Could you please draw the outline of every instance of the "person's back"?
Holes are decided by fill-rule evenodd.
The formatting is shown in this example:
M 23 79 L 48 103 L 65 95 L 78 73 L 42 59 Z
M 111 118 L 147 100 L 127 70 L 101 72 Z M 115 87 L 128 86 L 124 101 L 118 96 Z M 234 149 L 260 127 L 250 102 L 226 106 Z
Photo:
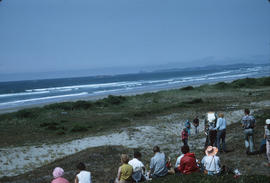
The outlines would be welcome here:
M 78 174 L 77 175 L 78 179 L 78 183 L 91 183 L 91 173 L 88 171 L 83 170 Z
M 189 153 L 187 153 L 182 157 L 180 162 L 179 171 L 184 174 L 190 174 L 190 173 L 198 171 L 198 167 L 196 161 L 195 154 L 193 153 L 187 152 Z
M 248 129 L 252 128 L 252 130 L 255 126 L 255 118 L 251 115 L 247 114 L 249 115 L 245 115 L 242 119 L 243 128 L 246 129 Z
M 134 158 L 127 163 L 132 166 L 133 170 L 133 172 L 132 177 L 135 182 L 140 182 L 138 181 L 144 180 L 144 176 L 143 175 L 145 168 L 142 162 L 138 159 L 136 158 L 141 158 L 141 153 L 139 152 L 135 152 L 134 154 Z
M 203 166 L 205 171 L 206 171 L 208 175 L 212 175 L 219 174 L 221 169 L 220 166 L 220 160 L 218 156 L 216 156 L 217 152 L 218 152 L 218 148 L 210 146 L 208 146 L 205 151 L 206 157 L 205 155 L 201 162 Z
M 153 156 L 151 159 L 150 166 L 151 172 L 152 170 L 152 175 L 155 176 L 159 177 L 164 176 L 168 173 L 168 170 L 166 166 L 166 161 L 165 154 L 160 152 L 155 152 L 154 158 Z
M 69 181 L 62 177 L 64 174 L 64 170 L 60 167 L 56 167 L 53 171 L 53 175 L 54 179 L 50 182 L 53 183 L 69 183 Z
M 245 142 L 246 152 L 249 156 L 249 154 L 254 154 L 254 135 L 255 119 L 251 114 L 250 116 L 250 111 L 249 109 L 245 109 L 244 111 L 245 115 L 242 119 L 241 124 L 242 122 L 242 126 L 244 129 L 244 136 Z
M 76 175 L 75 182 L 76 183 L 92 183 L 91 178 L 91 173 L 88 171 L 86 171 L 86 168 L 84 163 L 80 162 L 77 166 L 77 170 L 80 172 Z
M 120 182 L 121 180 L 126 181 L 130 181 L 131 179 L 132 174 L 133 170 L 132 166 L 128 164 L 124 163 L 121 167 L 120 165 L 121 170 L 120 177 Z
M 212 173 L 216 174 L 220 172 L 220 160 L 218 156 L 204 156 L 204 157 L 201 162 L 204 165 L 205 169 L 209 172 L 214 172 Z

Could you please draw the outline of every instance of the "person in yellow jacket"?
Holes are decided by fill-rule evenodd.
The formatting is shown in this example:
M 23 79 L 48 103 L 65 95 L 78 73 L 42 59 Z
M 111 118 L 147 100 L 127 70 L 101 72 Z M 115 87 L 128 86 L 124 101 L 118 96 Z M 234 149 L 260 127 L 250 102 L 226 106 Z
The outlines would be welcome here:
M 132 182 L 132 178 L 133 168 L 132 166 L 128 164 L 129 160 L 129 158 L 127 154 L 122 154 L 121 157 L 121 161 L 122 165 L 119 167 L 118 171 L 117 178 L 116 182 L 121 183 L 130 183 Z

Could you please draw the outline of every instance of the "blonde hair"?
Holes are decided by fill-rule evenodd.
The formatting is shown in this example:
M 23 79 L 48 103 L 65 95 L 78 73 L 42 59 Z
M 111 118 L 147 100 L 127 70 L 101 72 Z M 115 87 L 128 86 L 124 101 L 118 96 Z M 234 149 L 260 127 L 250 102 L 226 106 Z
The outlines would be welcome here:
M 124 163 L 128 163 L 129 159 L 128 155 L 126 154 L 122 154 L 121 157 L 121 161 Z
M 224 114 L 223 113 L 219 113 L 219 117 L 223 118 L 224 116 Z

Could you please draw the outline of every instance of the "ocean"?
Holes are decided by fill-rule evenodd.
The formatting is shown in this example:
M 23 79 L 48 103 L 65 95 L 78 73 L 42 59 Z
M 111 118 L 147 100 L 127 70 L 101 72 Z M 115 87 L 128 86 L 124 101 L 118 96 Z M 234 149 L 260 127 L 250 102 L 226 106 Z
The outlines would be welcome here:
M 96 98 L 109 95 L 122 95 L 147 92 L 152 91 L 156 91 L 174 88 L 178 88 L 191 85 L 196 85 L 207 84 L 224 81 L 231 81 L 237 79 L 249 77 L 258 78 L 256 77 L 270 76 L 270 64 L 236 64 L 234 65 L 213 66 L 176 69 L 158 70 L 156 71 L 117 75 L 97 76 L 70 78 L 54 79 L 34 80 L 20 81 L 4 82 L 0 82 L 0 109 L 22 108 L 34 105 L 42 105 L 55 102 L 70 101 L 91 98 Z

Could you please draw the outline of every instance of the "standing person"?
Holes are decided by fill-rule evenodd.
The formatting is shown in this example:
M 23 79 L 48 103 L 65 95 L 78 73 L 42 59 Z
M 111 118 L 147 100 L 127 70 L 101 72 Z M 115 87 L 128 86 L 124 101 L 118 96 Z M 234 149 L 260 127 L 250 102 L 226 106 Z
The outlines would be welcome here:
M 255 119 L 251 114 L 250 116 L 250 111 L 249 109 L 245 109 L 244 111 L 245 115 L 242 119 L 242 126 L 244 130 L 245 144 L 246 150 L 246 154 L 254 154 L 254 135 Z
M 118 183 L 130 183 L 132 182 L 132 178 L 133 168 L 132 166 L 128 164 L 129 160 L 128 155 L 126 154 L 122 154 L 121 157 L 121 161 L 122 165 L 119 167 L 116 181 Z
M 217 124 L 215 129 L 217 130 L 217 146 L 219 151 L 222 152 L 227 152 L 226 149 L 225 143 L 226 131 L 226 118 L 225 120 L 224 115 L 223 113 L 219 113 L 219 117 L 217 121 Z M 220 140 L 222 140 L 222 151 L 221 149 L 220 144 Z
M 63 179 L 64 171 L 62 168 L 58 167 L 56 167 L 53 171 L 53 175 L 54 179 L 50 182 L 53 183 L 69 183 L 69 181 L 64 178 Z
M 188 119 L 185 123 L 186 130 L 188 131 L 188 135 L 190 135 L 191 131 L 190 133 L 191 125 L 189 121 Z
M 137 182 L 144 181 L 145 179 L 144 175 L 145 169 L 145 168 L 144 164 L 140 161 L 141 157 L 141 153 L 139 151 L 135 151 L 134 154 L 134 158 L 127 163 L 133 167 L 133 172 L 132 177 L 135 182 Z
M 268 119 L 266 120 L 265 131 L 264 137 L 266 140 L 266 152 L 268 160 L 268 162 L 267 166 L 270 167 L 270 119 Z
M 198 116 L 196 116 L 193 121 L 193 124 L 195 128 L 195 134 L 199 133 L 198 132 L 199 121 Z
M 183 144 L 187 146 L 188 144 L 188 136 L 189 136 L 187 128 L 184 128 L 181 134 Z
M 75 181 L 75 183 L 92 183 L 91 178 L 91 173 L 88 171 L 86 171 L 86 167 L 84 163 L 81 162 L 76 166 L 79 172 L 76 176 Z
M 205 148 L 210 145 L 211 146 L 216 146 L 216 141 L 217 133 L 216 128 L 215 130 L 217 120 L 216 113 L 214 112 L 208 112 L 204 121 L 205 125 L 205 131 L 206 137 Z
M 217 156 L 216 155 L 218 151 L 218 149 L 216 147 L 208 146 L 205 151 L 206 157 L 205 155 L 201 162 L 203 166 L 204 170 L 204 174 L 205 173 L 209 175 L 214 175 L 219 174 L 221 170 L 220 165 L 220 158 Z

